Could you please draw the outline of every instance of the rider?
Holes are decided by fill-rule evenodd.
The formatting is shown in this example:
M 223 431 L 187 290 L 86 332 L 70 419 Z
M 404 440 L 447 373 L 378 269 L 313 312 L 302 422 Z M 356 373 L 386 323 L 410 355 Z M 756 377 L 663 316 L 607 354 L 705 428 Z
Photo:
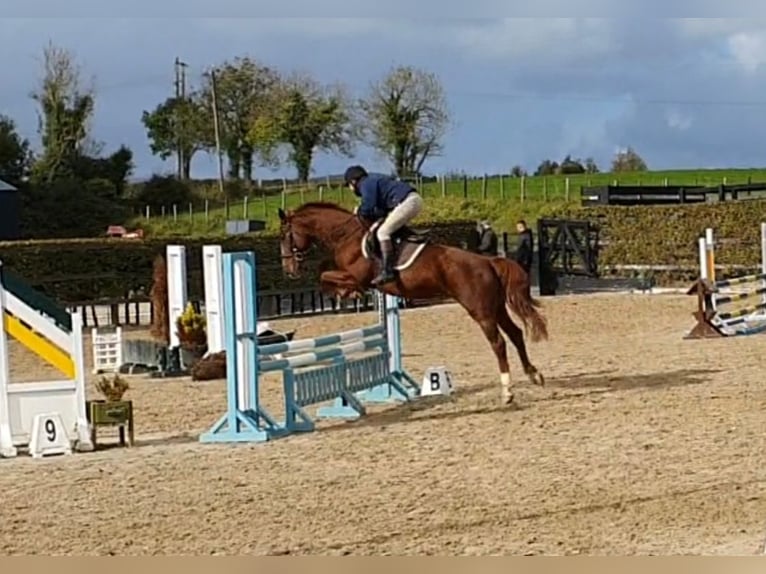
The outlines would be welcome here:
M 406 182 L 380 174 L 368 174 L 364 167 L 355 164 L 346 170 L 344 179 L 346 185 L 362 200 L 356 211 L 357 215 L 373 222 L 385 218 L 376 231 L 381 246 L 382 258 L 382 272 L 372 281 L 376 286 L 395 280 L 394 269 L 392 235 L 420 213 L 423 207 L 423 200 L 414 188 Z

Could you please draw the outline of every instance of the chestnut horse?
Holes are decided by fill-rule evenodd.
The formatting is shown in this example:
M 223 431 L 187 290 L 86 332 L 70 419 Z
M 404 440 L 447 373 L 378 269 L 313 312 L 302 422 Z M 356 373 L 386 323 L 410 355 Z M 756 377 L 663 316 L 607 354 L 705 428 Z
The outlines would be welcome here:
M 517 262 L 499 256 L 489 257 L 453 247 L 413 238 L 411 230 L 402 230 L 395 234 L 395 240 L 401 238 L 401 246 L 411 240 L 410 251 L 418 241 L 422 249 L 412 263 L 397 272 L 395 281 L 380 286 L 380 291 L 405 298 L 425 299 L 443 296 L 451 298 L 461 305 L 479 326 L 487 339 L 497 359 L 500 375 L 503 402 L 510 405 L 513 400 L 510 371 L 505 342 L 500 330 L 507 335 L 515 347 L 525 373 L 533 384 L 544 385 L 544 377 L 529 360 L 522 331 L 513 321 L 506 308 L 506 304 L 522 321 L 534 342 L 548 337 L 546 322 L 536 308 L 541 305 L 529 295 L 529 276 Z M 290 213 L 279 209 L 282 265 L 284 272 L 293 279 L 300 275 L 300 264 L 309 248 L 316 242 L 331 251 L 337 269 L 321 272 L 321 290 L 345 296 L 362 293 L 369 288 L 379 263 L 375 257 L 366 257 L 362 246 L 370 225 L 352 212 L 332 203 L 314 202 L 305 204 Z

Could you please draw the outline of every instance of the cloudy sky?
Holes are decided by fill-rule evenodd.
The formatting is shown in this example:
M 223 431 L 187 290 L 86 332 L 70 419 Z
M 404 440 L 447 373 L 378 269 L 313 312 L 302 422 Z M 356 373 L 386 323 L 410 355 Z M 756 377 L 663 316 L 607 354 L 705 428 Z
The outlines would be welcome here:
M 87 19 L 67 18 L 11 18 L 0 19 L 0 112 L 15 118 L 23 134 L 39 145 L 36 110 L 28 95 L 39 79 L 41 50 L 49 40 L 73 52 L 88 76 L 92 76 L 98 93 L 93 135 L 110 150 L 124 142 L 135 151 L 137 178 L 173 169 L 173 161 L 163 162 L 152 155 L 139 117 L 173 92 L 173 62 L 176 55 L 187 63 L 192 84 L 208 66 L 245 54 L 285 71 L 301 69 L 326 82 L 345 82 L 355 96 L 363 96 L 372 80 L 378 79 L 394 64 L 412 64 L 436 72 L 444 83 L 453 120 L 443 156 L 428 161 L 424 169 L 431 173 L 462 170 L 472 173 L 507 171 L 517 163 L 532 171 L 544 158 L 593 157 L 605 168 L 616 150 L 631 144 L 647 161 L 651 169 L 766 166 L 766 19 L 664 19 L 635 17 L 619 19 L 581 18 L 438 19 L 362 18 L 351 12 L 351 18 L 249 18 L 231 11 L 230 18 L 110 18 L 104 9 Z M 314 176 L 342 170 L 351 160 L 341 157 L 319 156 L 314 166 Z M 359 148 L 354 160 L 387 172 L 389 164 L 366 148 Z M 203 177 L 215 175 L 215 162 L 200 154 L 193 164 L 193 175 Z M 2 0 L 10 14 L 22 14 L 21 0 Z M 260 176 L 293 175 L 290 167 L 274 172 L 260 169 Z M 133 0 L 131 8 L 151 10 L 149 0 Z

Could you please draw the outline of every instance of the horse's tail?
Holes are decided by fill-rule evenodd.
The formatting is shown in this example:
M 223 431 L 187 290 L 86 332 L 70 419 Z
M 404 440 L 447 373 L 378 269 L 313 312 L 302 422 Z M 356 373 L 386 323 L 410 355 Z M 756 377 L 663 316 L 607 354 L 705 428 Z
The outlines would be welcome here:
M 492 257 L 491 262 L 505 290 L 506 301 L 511 310 L 521 319 L 530 336 L 532 341 L 539 341 L 548 338 L 547 324 L 546 320 L 538 310 L 542 304 L 532 297 L 529 290 L 530 278 L 520 265 L 514 261 L 503 257 Z

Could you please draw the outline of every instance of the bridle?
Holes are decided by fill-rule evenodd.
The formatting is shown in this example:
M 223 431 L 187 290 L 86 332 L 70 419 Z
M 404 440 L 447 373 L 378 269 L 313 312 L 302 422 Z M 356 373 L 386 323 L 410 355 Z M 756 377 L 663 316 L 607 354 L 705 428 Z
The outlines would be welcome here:
M 280 254 L 282 260 L 288 259 L 292 259 L 297 263 L 303 262 L 308 248 L 301 250 L 296 247 L 291 224 L 287 224 L 287 229 L 284 235 L 288 240 L 288 245 L 285 246 L 284 241 L 280 241 Z
M 299 249 L 296 245 L 294 234 L 292 227 L 292 222 L 288 222 L 285 226 L 283 233 L 283 241 L 280 241 L 280 255 L 282 260 L 291 259 L 300 264 L 305 258 L 311 244 L 304 249 Z M 341 246 L 350 238 L 355 229 L 347 230 L 348 225 L 355 220 L 361 223 L 362 229 L 368 230 L 370 226 L 365 223 L 365 220 L 359 217 L 355 214 L 351 214 L 343 223 L 330 233 L 327 240 L 336 243 L 337 248 Z M 285 237 L 287 240 L 287 246 L 284 241 Z

